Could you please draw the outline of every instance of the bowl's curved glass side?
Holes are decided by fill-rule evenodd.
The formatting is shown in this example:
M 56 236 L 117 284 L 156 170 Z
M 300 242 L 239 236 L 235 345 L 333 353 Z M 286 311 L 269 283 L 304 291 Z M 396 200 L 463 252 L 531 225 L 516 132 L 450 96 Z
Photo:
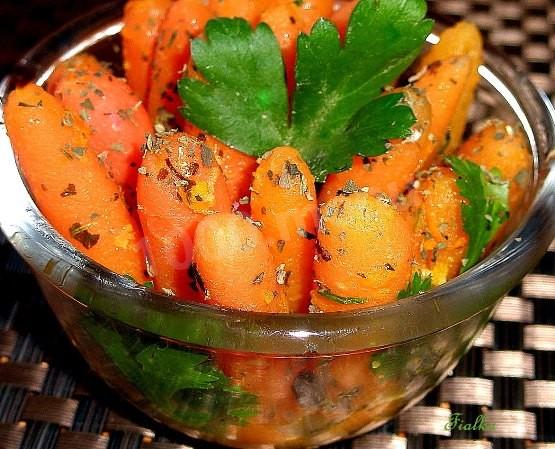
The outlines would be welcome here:
M 548 105 L 522 74 L 517 72 L 500 57 L 490 52 L 485 66 L 481 68 L 483 80 L 480 90 L 497 111 L 522 123 L 538 159 L 537 184 L 539 192 L 524 223 L 515 235 L 478 266 L 453 281 L 426 294 L 385 306 L 355 313 L 301 316 L 281 316 L 225 311 L 194 304 L 184 304 L 138 287 L 121 277 L 102 268 L 71 247 L 44 219 L 35 206 L 21 179 L 4 125 L 0 125 L 0 189 L 9 194 L 0 196 L 0 225 L 12 243 L 36 272 L 41 274 L 70 298 L 123 323 L 175 341 L 224 349 L 271 354 L 298 355 L 308 351 L 330 354 L 382 347 L 419 338 L 457 324 L 489 307 L 518 282 L 535 263 L 555 236 L 555 204 L 553 197 L 555 178 L 547 155 L 555 145 L 553 117 Z M 42 44 L 22 61 L 19 79 L 41 80 L 56 61 L 88 46 L 112 46 L 111 36 L 118 31 L 119 8 L 101 11 L 69 27 L 58 36 Z M 17 81 L 11 76 L 0 85 L 0 97 L 4 100 Z
M 420 339 L 379 350 L 368 349 L 357 353 L 338 353 L 332 356 L 312 354 L 301 357 L 281 357 L 247 352 L 232 352 L 173 343 L 122 325 L 99 315 L 76 302 L 69 302 L 63 292 L 44 279 L 41 283 L 50 304 L 67 332 L 95 371 L 124 398 L 154 418 L 190 436 L 234 447 L 265 448 L 302 448 L 322 445 L 370 431 L 386 422 L 402 410 L 418 401 L 443 378 L 470 346 L 474 336 L 485 326 L 492 309 L 486 309 L 479 314 L 452 327 Z

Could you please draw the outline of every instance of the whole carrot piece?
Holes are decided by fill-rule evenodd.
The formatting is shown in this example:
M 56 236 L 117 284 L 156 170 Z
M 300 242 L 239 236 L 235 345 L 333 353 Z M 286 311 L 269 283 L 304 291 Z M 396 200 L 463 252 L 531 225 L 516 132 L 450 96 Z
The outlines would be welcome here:
M 465 86 L 456 109 L 450 123 L 450 138 L 445 151 L 448 155 L 453 153 L 460 145 L 466 125 L 470 108 L 480 79 L 478 69 L 483 60 L 483 41 L 478 27 L 471 23 L 462 21 L 444 30 L 440 35 L 440 42 L 432 47 L 422 58 L 419 65 L 420 69 L 433 64 L 437 61 L 445 61 L 452 57 L 465 55 L 470 58 L 470 68 L 468 76 L 464 81 Z
M 273 2 L 272 0 L 208 0 L 211 9 L 216 17 L 243 18 L 248 21 L 251 25 L 255 26 L 257 25 L 264 10 L 270 6 Z
M 280 268 L 275 262 L 267 242 L 262 233 L 256 226 L 243 218 L 232 213 L 221 213 L 205 217 L 198 226 L 195 235 L 193 254 L 193 261 L 204 286 L 205 302 L 223 307 L 248 311 L 286 313 L 290 310 L 279 284 Z
M 138 283 L 145 280 L 145 259 L 139 232 L 126 207 L 121 190 L 106 174 L 94 153 L 88 147 L 89 131 L 81 119 L 63 107 L 60 101 L 36 85 L 28 85 L 11 92 L 5 108 L 5 120 L 11 142 L 27 184 L 40 210 L 53 227 L 78 249 L 100 264 L 117 273 L 132 276 Z
M 189 135 L 193 136 L 214 150 L 218 164 L 219 164 L 225 177 L 228 191 L 232 201 L 240 203 L 242 210 L 248 205 L 244 203 L 249 199 L 251 186 L 254 172 L 258 166 L 256 158 L 226 145 L 210 135 L 203 132 L 193 125 L 188 123 L 185 126 L 185 130 Z
M 81 77 L 86 73 L 92 73 L 101 76 L 109 69 L 99 61 L 92 55 L 87 53 L 81 53 L 57 65 L 47 82 L 47 91 L 52 94 L 57 90 L 58 85 L 62 79 L 77 78 Z
M 414 179 L 417 172 L 425 167 L 426 162 L 430 160 L 429 155 L 431 143 L 429 139 L 429 134 L 431 119 L 431 107 L 425 95 L 415 89 L 408 87 L 400 90 L 405 93 L 405 99 L 412 109 L 417 121 L 413 128 L 413 137 L 404 141 L 391 141 L 391 148 L 386 154 L 377 157 L 367 158 L 358 156 L 354 158 L 352 168 L 343 172 L 329 175 L 319 195 L 319 199 L 321 203 L 328 201 L 345 190 L 349 190 L 354 186 L 367 189 L 372 195 L 385 195 L 395 202 Z
M 472 75 L 473 64 L 472 59 L 466 55 L 461 55 L 432 63 L 418 78 L 414 83 L 414 87 L 423 91 L 431 106 L 430 140 L 432 144 L 429 149 L 426 166 L 430 166 L 432 161 L 439 155 L 446 153 L 451 142 L 452 130 L 451 125 L 467 89 L 467 78 Z
M 467 159 L 480 165 L 489 171 L 496 170 L 500 172 L 501 178 L 510 182 L 509 203 L 511 214 L 517 213 L 530 185 L 533 171 L 533 165 L 531 153 L 522 131 L 517 129 L 499 120 L 489 122 L 487 126 L 469 138 L 458 150 L 458 155 L 462 158 Z
M 318 218 L 318 207 L 316 197 L 315 182 L 309 168 L 294 148 L 288 147 L 281 147 L 273 150 L 262 159 L 255 173 L 251 197 L 251 213 L 254 220 L 262 224 L 261 231 L 269 243 L 271 252 L 283 275 L 279 280 L 283 287 L 292 312 L 307 312 L 310 294 L 313 282 L 313 264 Z
M 321 219 L 318 234 L 317 256 L 314 267 L 318 288 L 312 292 L 312 303 L 319 311 L 330 312 L 365 308 L 394 301 L 401 290 L 405 288 L 410 278 L 414 243 L 413 231 L 410 220 L 393 206 L 364 192 L 356 192 L 337 197 L 321 206 Z
M 289 91 L 293 91 L 295 86 L 295 74 L 296 48 L 298 36 L 302 32 L 309 33 L 317 19 L 321 17 L 329 18 L 332 14 L 333 6 L 333 0 L 304 0 L 300 2 L 293 0 L 282 0 L 272 3 L 262 14 L 260 21 L 268 24 L 274 33 L 279 43 L 285 63 Z
M 212 16 L 212 12 L 203 0 L 177 0 L 170 6 L 164 19 L 160 26 L 158 37 L 152 61 L 151 81 L 147 104 L 149 115 L 155 123 L 163 123 L 167 121 L 181 121 L 178 109 L 181 105 L 181 101 L 177 92 L 177 82 L 181 77 L 184 69 L 190 58 L 190 40 L 203 32 L 206 23 Z
M 216 161 L 214 151 L 203 143 L 184 133 L 171 132 L 147 138 L 145 155 L 139 171 L 139 178 L 137 187 L 139 216 L 145 236 L 151 267 L 154 277 L 155 288 L 184 300 L 202 299 L 202 293 L 194 282 L 194 273 L 191 268 L 192 250 L 194 234 L 197 226 L 204 216 L 231 210 L 232 205 L 227 190 L 224 177 Z
M 125 4 L 123 19 L 122 39 L 123 61 L 126 77 L 131 88 L 137 97 L 145 102 L 149 86 L 151 63 L 160 26 L 173 0 L 130 0 Z
M 468 247 L 469 239 L 464 227 L 462 209 L 465 199 L 461 196 L 457 183 L 457 176 L 452 169 L 444 167 L 437 167 L 421 174 L 415 189 L 411 191 L 407 198 L 407 204 L 415 225 L 415 250 L 416 258 L 414 268 L 415 272 L 419 271 L 425 274 L 432 274 L 432 285 L 441 285 L 459 274 Z
M 345 37 L 346 33 L 352 13 L 358 3 L 358 0 L 340 0 L 335 2 L 330 20 L 335 24 L 343 40 Z
M 58 76 L 52 93 L 60 99 L 64 107 L 76 114 L 89 126 L 91 131 L 89 147 L 97 156 L 115 182 L 123 187 L 131 204 L 135 202 L 134 198 L 137 176 L 137 169 L 140 163 L 145 136 L 153 131 L 151 122 L 140 100 L 135 96 L 126 82 L 122 79 L 116 77 L 107 69 L 99 71 L 88 57 L 69 62 L 74 69 L 68 70 Z

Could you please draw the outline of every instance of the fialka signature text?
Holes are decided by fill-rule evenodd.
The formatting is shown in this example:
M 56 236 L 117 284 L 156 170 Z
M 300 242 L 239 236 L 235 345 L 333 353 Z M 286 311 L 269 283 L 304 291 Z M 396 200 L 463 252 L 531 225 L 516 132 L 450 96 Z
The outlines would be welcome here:
M 495 430 L 495 425 L 487 422 L 486 416 L 482 414 L 477 416 L 474 422 L 467 422 L 463 419 L 463 415 L 460 413 L 452 413 L 449 420 L 445 426 L 445 430 L 450 431 L 456 430 L 461 431 L 488 431 Z

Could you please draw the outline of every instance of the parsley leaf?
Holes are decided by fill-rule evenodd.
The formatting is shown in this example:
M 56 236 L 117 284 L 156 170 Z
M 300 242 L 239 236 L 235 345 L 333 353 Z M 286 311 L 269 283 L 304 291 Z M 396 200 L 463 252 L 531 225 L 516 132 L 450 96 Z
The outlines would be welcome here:
M 311 170 L 316 179 L 323 182 L 327 174 L 341 171 L 351 167 L 353 155 L 370 156 L 378 156 L 386 152 L 387 148 L 386 142 L 391 139 L 408 137 L 411 133 L 411 128 L 415 120 L 411 108 L 403 103 L 404 97 L 403 93 L 395 93 L 376 98 L 366 105 L 356 114 L 346 130 L 331 138 L 320 140 L 316 138 L 302 146 L 303 150 L 303 157 L 309 161 Z M 321 148 L 328 148 L 325 152 Z
M 215 366 L 207 355 L 148 342 L 134 334 L 118 328 L 107 322 L 101 322 L 88 318 L 83 323 L 85 329 L 103 349 L 114 365 L 130 381 L 158 408 L 175 419 L 191 426 L 199 427 L 219 425 L 245 425 L 249 419 L 257 414 L 257 399 L 255 395 L 244 391 L 239 387 L 231 384 L 231 380 Z
M 419 295 L 428 291 L 432 288 L 432 276 L 428 275 L 424 276 L 421 272 L 416 272 L 405 289 L 399 292 L 398 299 L 402 299 L 411 297 Z
M 457 184 L 461 194 L 468 202 L 462 206 L 464 228 L 470 239 L 469 246 L 461 272 L 465 272 L 477 263 L 481 258 L 486 248 L 499 229 L 509 216 L 508 199 L 509 195 L 509 183 L 499 178 L 498 173 L 487 171 L 473 162 L 455 157 L 448 157 L 446 159 L 458 176 Z
M 356 115 L 360 110 L 381 93 L 382 88 L 398 77 L 417 57 L 432 26 L 432 21 L 424 19 L 426 12 L 426 2 L 419 0 L 361 0 L 352 14 L 344 45 L 342 47 L 337 29 L 331 22 L 324 20 L 317 22 L 310 34 L 299 36 L 296 75 L 297 89 L 295 95 L 291 131 L 293 144 L 302 150 L 303 155 L 309 162 L 329 144 L 348 139 L 344 134 L 347 129 L 354 127 L 364 129 L 368 122 L 380 116 L 369 114 Z M 365 154 L 368 147 L 362 141 L 347 142 L 343 147 L 350 147 L 351 155 L 358 153 Z M 399 114 L 400 106 L 390 102 L 387 108 L 380 110 L 380 114 L 392 114 L 391 118 L 381 118 L 393 122 L 393 107 Z M 407 131 L 414 122 L 414 116 L 409 122 L 405 121 L 399 126 Z M 319 180 L 323 178 L 322 167 L 317 167 L 315 175 Z M 382 138 L 380 155 L 386 151 Z M 402 108 L 411 111 L 407 105 Z
M 338 296 L 332 293 L 326 289 L 320 289 L 319 294 L 328 299 L 337 303 L 345 305 L 364 304 L 369 300 L 362 298 L 348 297 L 344 297 Z
M 228 144 L 234 146 L 251 155 L 261 155 L 269 149 L 279 146 L 284 143 L 288 120 L 288 102 L 283 63 L 278 43 L 270 28 L 265 24 L 260 24 L 254 31 L 244 19 L 219 18 L 208 22 L 205 31 L 206 40 L 194 39 L 191 49 L 195 63 L 207 82 L 187 78 L 183 78 L 179 83 L 179 93 L 186 103 L 181 112 L 186 119 Z
M 374 156 L 387 152 L 387 140 L 406 137 L 415 121 L 410 106 L 401 103 L 402 93 L 380 97 L 383 88 L 401 74 L 418 55 L 432 26 L 432 21 L 425 19 L 426 5 L 425 0 L 361 0 L 353 12 L 344 45 L 342 45 L 337 29 L 330 21 L 322 19 L 317 22 L 309 35 L 300 35 L 297 46 L 296 91 L 289 110 L 283 63 L 276 39 L 267 25 L 261 24 L 253 31 L 243 19 L 212 19 L 206 27 L 206 40 L 196 39 L 192 45 L 192 58 L 205 81 L 183 78 L 179 84 L 179 93 L 185 104 L 182 113 L 192 123 L 226 143 L 248 154 L 259 156 L 276 146 L 291 145 L 298 149 L 318 180 L 323 181 L 328 173 L 348 168 L 355 154 Z
M 219 381 L 221 376 L 213 370 L 209 370 L 203 369 L 203 365 L 209 358 L 205 355 L 194 353 L 187 353 L 170 347 L 162 348 L 156 345 L 149 345 L 136 355 L 135 359 L 140 365 L 145 376 L 156 379 L 164 379 L 164 381 L 159 383 L 155 383 L 155 387 L 156 393 L 163 397 L 169 398 L 182 389 L 209 389 L 213 388 L 214 383 Z

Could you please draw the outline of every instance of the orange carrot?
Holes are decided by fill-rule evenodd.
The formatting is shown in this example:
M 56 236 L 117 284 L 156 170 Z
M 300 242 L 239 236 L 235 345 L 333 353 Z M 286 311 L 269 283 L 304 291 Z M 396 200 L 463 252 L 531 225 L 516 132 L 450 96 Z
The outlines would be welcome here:
M 216 17 L 228 17 L 232 18 L 237 17 L 243 18 L 248 21 L 251 25 L 255 26 L 257 25 L 264 10 L 272 4 L 273 0 L 209 0 L 209 5 Z
M 193 251 L 193 260 L 204 286 L 207 303 L 229 308 L 249 311 L 283 313 L 288 313 L 288 305 L 278 283 L 282 269 L 274 261 L 269 247 L 262 233 L 255 225 L 232 213 L 221 213 L 205 217 L 196 229 Z
M 359 309 L 394 301 L 401 290 L 406 287 L 411 275 L 411 263 L 413 256 L 413 234 L 411 222 L 393 206 L 364 192 L 357 192 L 345 196 L 337 197 L 321 206 L 321 222 L 318 234 L 318 256 L 315 263 L 315 277 L 320 286 L 318 290 L 313 291 L 312 302 L 319 310 L 326 312 Z M 348 299 L 344 301 L 333 299 L 333 295 Z
M 462 206 L 465 200 L 460 194 L 457 184 L 457 175 L 449 168 L 434 168 L 428 172 L 422 174 L 416 188 L 408 194 L 407 203 L 409 210 L 415 221 L 416 262 L 414 271 L 432 274 L 432 285 L 438 285 L 443 284 L 459 274 L 468 247 L 469 239 L 464 228 L 462 213 Z
M 431 116 L 431 108 L 426 96 L 412 88 L 403 88 L 402 90 L 418 121 L 413 128 L 414 132 L 414 137 L 405 141 L 392 142 L 392 148 L 384 155 L 371 158 L 355 157 L 351 168 L 343 172 L 329 175 L 319 195 L 320 203 L 328 201 L 344 189 L 353 183 L 359 188 L 367 188 L 372 195 L 384 194 L 393 201 L 397 201 L 398 197 L 405 191 L 414 178 L 416 173 L 421 170 L 429 159 L 430 146 L 429 135 Z
M 351 15 L 358 3 L 358 0 L 340 0 L 334 5 L 334 9 L 330 20 L 335 24 L 338 29 L 342 39 L 344 39 L 346 34 Z
M 451 120 L 450 127 L 450 138 L 445 151 L 448 154 L 452 153 L 459 147 L 465 129 L 469 111 L 480 77 L 478 71 L 479 66 L 483 61 L 483 44 L 481 35 L 477 26 L 468 22 L 462 21 L 453 26 L 446 29 L 440 35 L 440 42 L 432 47 L 421 59 L 420 64 L 421 69 L 438 61 L 446 60 L 452 57 L 465 55 L 470 58 L 471 65 L 468 77 L 464 80 L 465 84 L 459 103 Z
M 173 0 L 129 0 L 125 6 L 123 20 L 124 25 L 121 34 L 122 38 L 124 67 L 128 83 L 137 97 L 145 101 L 147 97 L 150 75 L 150 66 L 160 26 Z
M 286 69 L 288 83 L 290 91 L 294 90 L 295 82 L 295 74 L 296 48 L 298 35 L 302 32 L 309 33 L 316 20 L 321 17 L 331 17 L 333 6 L 332 0 L 305 0 L 300 3 L 293 0 L 282 0 L 276 2 L 265 10 L 262 15 L 260 21 L 268 24 L 274 33 L 280 45 Z
M 533 168 L 532 157 L 523 133 L 501 121 L 492 121 L 483 129 L 469 138 L 460 148 L 458 154 L 462 158 L 470 160 L 482 166 L 490 171 L 499 170 L 502 178 L 510 182 L 509 201 L 510 210 L 513 215 L 518 211 L 530 186 Z
M 203 0 L 177 0 L 169 8 L 165 18 L 160 26 L 158 38 L 152 62 L 151 83 L 147 104 L 149 115 L 155 123 L 163 123 L 169 115 L 182 124 L 181 118 L 178 112 L 181 102 L 177 92 L 177 81 L 181 78 L 183 69 L 190 59 L 190 39 L 199 35 L 203 32 L 206 22 L 212 17 L 212 13 Z
M 60 101 L 35 85 L 29 85 L 11 92 L 5 108 L 5 121 L 10 139 L 25 179 L 40 210 L 53 227 L 78 249 L 100 264 L 115 272 L 132 276 L 138 283 L 145 280 L 145 260 L 139 232 L 124 203 L 120 188 L 107 175 L 94 154 L 88 147 L 89 131 L 81 119 L 63 108 Z
M 295 5 L 299 9 L 303 24 L 302 32 L 308 33 L 316 21 L 321 18 L 330 18 L 333 12 L 333 0 L 303 0 L 301 3 L 297 0 L 285 0 Z
M 146 135 L 152 132 L 152 126 L 147 114 L 139 99 L 133 94 L 125 81 L 112 75 L 108 70 L 101 72 L 88 70 L 88 66 L 81 67 L 78 61 L 73 62 L 75 71 L 59 78 L 54 93 L 61 101 L 64 107 L 79 115 L 91 129 L 90 148 L 98 157 L 116 183 L 124 187 L 127 197 L 134 196 L 137 176 L 137 170 L 142 154 L 141 148 Z M 131 203 L 135 202 L 133 197 Z
M 245 354 L 228 354 L 220 352 L 217 357 L 218 365 L 227 376 L 232 379 L 233 384 L 240 386 L 242 390 L 254 394 L 257 398 L 259 413 L 252 417 L 246 425 L 237 427 L 237 439 L 245 445 L 263 445 L 269 441 L 277 445 L 281 442 L 286 443 L 289 439 L 296 422 L 301 420 L 305 412 L 297 399 L 294 387 L 295 381 L 299 375 L 313 364 L 310 359 L 302 358 L 275 358 L 256 356 Z
M 195 285 L 191 265 L 193 239 L 196 227 L 204 216 L 218 212 L 231 210 L 231 204 L 222 173 L 216 162 L 214 152 L 205 145 L 184 133 L 166 133 L 148 139 L 137 187 L 139 215 L 145 236 L 156 288 L 185 300 L 202 300 L 202 294 Z
M 248 205 L 244 203 L 250 195 L 250 188 L 253 178 L 253 174 L 257 167 L 257 162 L 256 158 L 234 149 L 228 146 L 211 136 L 203 132 L 192 124 L 186 123 L 185 130 L 188 134 L 206 143 L 206 145 L 214 150 L 218 163 L 222 169 L 226 182 L 228 191 L 232 201 L 240 203 L 241 209 L 247 211 L 244 206 Z
M 307 312 L 310 292 L 313 282 L 313 261 L 315 253 L 315 239 L 317 230 L 318 214 L 314 179 L 309 168 L 296 150 L 290 147 L 281 147 L 275 149 L 264 157 L 255 173 L 252 189 L 251 202 L 252 218 L 262 224 L 261 230 L 269 243 L 271 252 L 277 264 L 281 266 L 284 277 L 280 279 L 292 312 Z
M 47 91 L 53 95 L 62 79 L 68 79 L 72 77 L 78 78 L 87 73 L 93 73 L 99 76 L 108 71 L 107 67 L 97 60 L 93 55 L 86 53 L 81 53 L 60 64 L 58 64 L 49 78 L 47 84 Z
M 434 62 L 427 69 L 414 83 L 414 87 L 423 90 L 431 106 L 432 113 L 431 117 L 430 138 L 433 144 L 430 148 L 426 166 L 430 165 L 437 155 L 445 152 L 449 145 L 451 137 L 451 123 L 459 107 L 466 88 L 466 82 L 472 71 L 472 59 L 468 56 L 456 56 L 443 61 Z

